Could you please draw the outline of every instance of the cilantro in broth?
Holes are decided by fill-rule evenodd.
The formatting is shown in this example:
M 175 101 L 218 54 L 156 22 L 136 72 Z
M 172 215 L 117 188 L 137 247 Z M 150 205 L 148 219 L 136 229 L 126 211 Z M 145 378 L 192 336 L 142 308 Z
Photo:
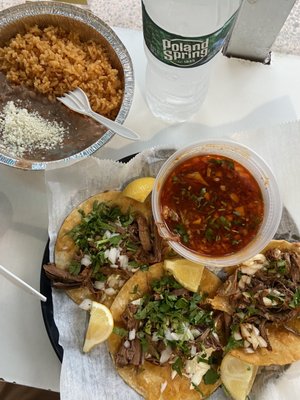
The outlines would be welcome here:
M 161 188 L 160 198 L 164 221 L 170 232 L 176 234 L 182 244 L 193 252 L 206 256 L 222 256 L 232 254 L 248 245 L 256 235 L 263 220 L 264 212 L 264 206 L 262 193 L 258 183 L 249 171 L 235 160 L 219 155 L 212 155 L 206 154 L 191 157 L 176 166 Z

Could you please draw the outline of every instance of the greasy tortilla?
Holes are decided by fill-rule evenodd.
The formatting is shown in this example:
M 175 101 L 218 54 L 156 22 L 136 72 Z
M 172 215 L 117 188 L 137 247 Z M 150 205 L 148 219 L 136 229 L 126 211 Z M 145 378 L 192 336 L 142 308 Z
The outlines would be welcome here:
M 296 335 L 284 328 L 272 327 L 268 328 L 269 339 L 272 347 L 272 351 L 270 351 L 265 348 L 260 348 L 250 355 L 241 349 L 235 349 L 231 351 L 232 355 L 246 362 L 260 366 L 277 365 L 283 365 L 290 364 L 296 361 L 300 360 L 300 336 Z M 300 320 L 299 319 L 291 321 L 287 325 L 293 326 L 294 329 L 300 333 Z
M 190 389 L 190 380 L 186 377 L 177 375 L 172 381 L 171 376 L 171 366 L 167 365 L 161 366 L 145 361 L 140 370 L 133 366 L 127 366 L 116 369 L 125 382 L 133 388 L 147 400 L 170 400 L 168 399 L 177 400 L 187 398 L 190 400 L 197 400 L 208 397 L 220 384 L 220 380 L 213 385 L 207 385 L 202 381 L 199 388 L 203 396 L 199 392 Z M 128 303 L 142 296 L 150 290 L 150 281 L 161 278 L 166 273 L 161 262 L 150 267 L 148 271 L 138 271 L 124 285 L 115 299 L 111 307 L 111 311 L 116 325 L 121 322 L 121 317 Z M 203 281 L 203 286 L 200 284 L 201 289 L 206 293 L 211 294 L 215 293 L 218 279 L 213 279 L 215 275 L 205 269 Z M 113 359 L 119 348 L 122 338 L 116 334 L 112 334 L 108 340 L 108 346 Z M 161 394 L 161 386 L 167 384 L 165 389 Z M 209 276 L 211 276 L 211 283 L 209 277 Z
M 108 203 L 112 205 L 116 205 L 120 207 L 120 209 L 124 214 L 130 210 L 135 213 L 140 213 L 149 221 L 151 217 L 151 209 L 147 203 L 142 203 L 128 197 L 123 196 L 121 192 L 117 191 L 107 191 L 90 197 L 73 210 L 65 219 L 58 233 L 55 248 L 54 260 L 57 268 L 67 271 L 70 263 L 76 253 L 77 248 L 73 240 L 67 233 L 80 223 L 81 219 L 81 215 L 78 211 L 79 209 L 83 210 L 87 215 L 92 209 L 95 201 Z M 93 295 L 87 287 L 83 287 L 79 288 L 66 290 L 67 294 L 70 296 L 72 300 L 79 304 L 85 299 L 88 298 L 93 299 Z M 107 299 L 107 305 L 109 306 L 112 299 Z
M 294 332 L 299 332 L 299 336 L 282 327 L 270 326 L 267 329 L 269 339 L 272 347 L 272 351 L 262 348 L 257 349 L 254 353 L 246 353 L 243 348 L 239 348 L 231 350 L 232 355 L 246 362 L 253 364 L 262 366 L 275 365 L 283 365 L 292 363 L 300 359 L 300 318 L 289 321 L 286 325 L 291 328 Z M 282 240 L 273 240 L 260 252 L 263 253 L 270 249 L 275 248 L 282 250 L 294 252 L 300 255 L 300 243 L 292 243 Z M 228 298 L 217 294 L 210 302 L 213 308 L 222 311 L 232 314 L 234 311 L 229 303 Z

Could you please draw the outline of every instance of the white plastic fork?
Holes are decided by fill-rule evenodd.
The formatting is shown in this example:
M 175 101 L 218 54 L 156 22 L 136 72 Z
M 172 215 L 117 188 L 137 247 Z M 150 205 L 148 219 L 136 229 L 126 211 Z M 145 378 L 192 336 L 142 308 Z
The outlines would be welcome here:
M 98 122 L 110 129 L 117 134 L 128 139 L 133 140 L 140 140 L 140 136 L 136 133 L 128 128 L 95 112 L 92 110 L 87 96 L 85 92 L 80 88 L 76 88 L 76 89 L 65 94 L 61 97 L 56 97 L 59 101 L 72 110 L 78 113 L 91 117 Z

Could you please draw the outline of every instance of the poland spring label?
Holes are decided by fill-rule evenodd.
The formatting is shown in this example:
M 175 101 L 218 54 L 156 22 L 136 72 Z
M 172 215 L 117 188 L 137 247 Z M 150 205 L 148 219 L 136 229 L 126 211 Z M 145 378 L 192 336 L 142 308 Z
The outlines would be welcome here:
M 158 59 L 164 63 L 178 67 L 186 68 L 197 67 L 207 62 L 215 56 L 222 48 L 226 37 L 231 28 L 235 18 L 236 13 L 226 22 L 224 26 L 217 31 L 207 36 L 195 37 L 183 37 L 169 32 L 161 28 L 156 24 L 154 22 L 147 13 L 144 5 L 142 2 L 144 40 L 150 52 Z

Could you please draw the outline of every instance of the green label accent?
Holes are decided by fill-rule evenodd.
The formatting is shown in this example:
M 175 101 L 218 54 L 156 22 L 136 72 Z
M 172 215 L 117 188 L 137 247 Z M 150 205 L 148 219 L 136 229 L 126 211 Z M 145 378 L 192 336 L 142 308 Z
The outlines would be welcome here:
M 226 37 L 232 26 L 237 13 L 237 12 L 225 23 L 223 27 L 210 35 L 198 37 L 183 37 L 167 31 L 158 26 L 150 17 L 146 11 L 143 1 L 142 3 L 143 25 L 144 39 L 149 51 L 158 59 L 166 64 L 178 67 L 187 68 L 196 67 L 206 63 L 210 60 L 220 51 L 224 44 Z

